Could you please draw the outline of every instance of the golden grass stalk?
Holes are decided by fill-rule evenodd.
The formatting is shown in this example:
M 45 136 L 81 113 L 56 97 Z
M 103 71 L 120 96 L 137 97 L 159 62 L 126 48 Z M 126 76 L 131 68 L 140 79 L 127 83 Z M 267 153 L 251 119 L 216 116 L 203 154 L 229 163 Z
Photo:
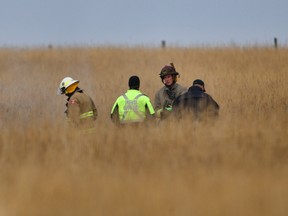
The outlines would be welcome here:
M 287 176 L 288 162 L 287 130 L 288 120 L 288 86 L 287 66 L 288 49 L 250 48 L 174 48 L 164 50 L 153 48 L 115 48 L 109 47 L 95 48 L 70 47 L 72 48 L 34 49 L 0 49 L 0 88 L 1 92 L 0 151 L 0 215 L 20 215 L 25 216 L 54 215 L 224 215 L 287 215 L 288 209 L 286 202 L 288 198 Z M 138 75 L 141 80 L 140 89 L 153 100 L 155 92 L 163 85 L 158 75 L 162 66 L 173 61 L 180 74 L 179 83 L 189 88 L 193 80 L 199 78 L 205 81 L 207 91 L 220 105 L 220 118 L 213 124 L 196 124 L 187 119 L 179 122 L 173 120 L 136 128 L 117 129 L 111 122 L 109 114 L 112 106 L 117 97 L 127 90 L 129 76 Z M 93 134 L 73 133 L 66 128 L 64 122 L 65 97 L 55 95 L 58 85 L 66 75 L 80 80 L 80 85 L 94 100 L 98 109 L 97 132 Z

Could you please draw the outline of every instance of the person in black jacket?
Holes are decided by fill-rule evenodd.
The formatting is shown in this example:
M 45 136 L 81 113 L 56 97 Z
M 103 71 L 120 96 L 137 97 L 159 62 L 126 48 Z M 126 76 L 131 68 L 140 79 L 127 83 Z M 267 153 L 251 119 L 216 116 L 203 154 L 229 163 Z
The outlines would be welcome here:
M 210 95 L 206 93 L 205 88 L 204 82 L 199 79 L 195 79 L 197 80 L 194 80 L 192 85 L 188 90 L 187 92 L 177 97 L 172 104 L 174 116 L 179 119 L 183 118 L 185 115 L 185 119 L 188 116 L 192 117 L 193 120 L 198 120 L 200 121 L 218 117 L 220 108 L 218 104 Z

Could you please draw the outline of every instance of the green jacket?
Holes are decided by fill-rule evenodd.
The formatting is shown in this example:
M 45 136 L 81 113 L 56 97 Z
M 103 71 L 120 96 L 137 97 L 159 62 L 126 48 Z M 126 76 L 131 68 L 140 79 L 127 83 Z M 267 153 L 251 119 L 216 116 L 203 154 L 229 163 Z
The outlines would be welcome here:
M 155 112 L 153 107 L 150 101 L 149 97 L 143 94 L 138 90 L 132 89 L 130 89 L 124 94 L 118 97 L 112 108 L 111 113 L 111 118 L 114 123 L 118 124 L 122 124 L 136 122 L 142 122 L 148 118 L 152 116 L 154 116 Z

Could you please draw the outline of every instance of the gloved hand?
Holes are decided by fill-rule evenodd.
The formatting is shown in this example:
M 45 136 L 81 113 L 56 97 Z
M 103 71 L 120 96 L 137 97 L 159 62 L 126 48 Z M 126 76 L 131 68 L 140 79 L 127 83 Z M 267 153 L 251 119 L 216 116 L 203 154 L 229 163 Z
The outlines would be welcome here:
M 172 110 L 172 106 L 170 105 L 168 106 L 167 106 L 162 109 L 161 110 L 161 118 L 162 120 L 165 119 L 171 115 Z
M 169 105 L 165 107 L 165 111 L 166 110 L 170 112 L 172 111 L 172 105 Z
M 162 109 L 158 109 L 156 112 L 156 117 L 160 119 L 165 119 L 171 114 L 172 110 L 172 106 L 170 105 L 167 106 Z
M 161 116 L 163 109 L 158 109 L 156 112 L 156 117 L 160 119 L 161 119 Z

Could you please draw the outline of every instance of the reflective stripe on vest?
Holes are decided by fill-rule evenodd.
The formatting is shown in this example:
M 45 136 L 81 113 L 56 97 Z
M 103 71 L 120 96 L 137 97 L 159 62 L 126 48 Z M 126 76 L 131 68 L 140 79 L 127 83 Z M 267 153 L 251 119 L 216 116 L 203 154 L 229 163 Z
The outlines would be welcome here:
M 83 113 L 80 115 L 80 119 L 86 118 L 89 117 L 93 117 L 94 116 L 94 112 L 93 111 L 90 111 Z
M 129 111 L 133 111 L 139 118 L 141 121 L 144 117 L 141 113 L 140 111 L 139 113 L 137 101 L 141 96 L 145 96 L 142 94 L 138 94 L 133 100 L 129 100 L 126 94 L 123 95 L 123 96 L 125 100 L 124 112 L 123 117 L 121 120 L 122 123 L 126 121 L 126 119 L 125 119 Z

